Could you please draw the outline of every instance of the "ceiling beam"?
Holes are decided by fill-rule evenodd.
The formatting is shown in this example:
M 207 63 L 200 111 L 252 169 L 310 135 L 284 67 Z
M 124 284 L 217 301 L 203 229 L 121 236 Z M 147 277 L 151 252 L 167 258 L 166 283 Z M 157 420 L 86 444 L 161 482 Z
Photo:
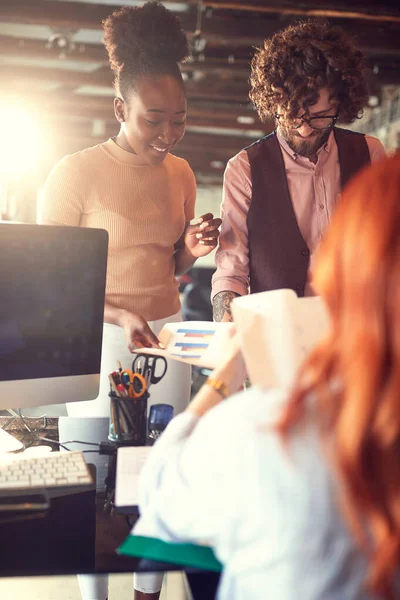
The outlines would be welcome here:
M 262 0 L 241 1 L 217 0 L 203 0 L 203 5 L 214 9 L 257 12 L 267 14 L 278 14 L 308 17 L 344 18 L 365 20 L 377 22 L 396 22 L 400 23 L 400 9 L 387 4 L 374 2 L 370 0 L 368 4 L 362 3 L 352 2 L 352 7 L 350 11 L 348 3 L 338 2 L 333 3 L 325 2 L 322 7 L 320 2 L 313 2 L 309 1 L 300 3 L 295 0 L 286 0 L 284 3 L 280 0 L 270 0 L 266 1 Z
M 254 53 L 254 47 L 262 46 L 264 41 L 296 20 L 282 15 L 277 18 L 270 18 L 252 13 L 243 13 L 239 16 L 229 12 L 221 14 L 217 12 L 209 18 L 203 20 L 202 25 L 203 34 L 212 48 L 211 53 L 216 48 L 228 47 L 231 52 L 241 48 L 242 56 L 247 52 L 251 57 Z M 360 49 L 364 52 L 375 53 L 373 52 L 399 54 L 400 21 L 392 20 L 386 23 L 373 23 L 342 18 L 338 18 L 331 23 L 338 25 L 355 38 Z
M 14 58 L 25 58 L 43 60 L 55 59 L 59 58 L 56 51 L 46 47 L 46 41 L 44 40 L 25 38 L 19 38 L 11 36 L 0 35 L 0 49 L 2 57 L 10 56 Z M 68 55 L 68 60 L 75 60 L 80 62 L 97 63 L 107 65 L 108 61 L 106 51 L 104 46 L 99 44 L 77 44 L 75 48 Z
M 7 57 L 26 59 L 45 60 L 60 60 L 57 51 L 46 47 L 46 42 L 43 40 L 24 38 L 20 39 L 10 36 L 4 36 L 0 35 L 0 53 L 6 62 Z M 192 73 L 196 71 L 200 71 L 204 73 L 218 75 L 226 75 L 242 78 L 247 78 L 249 74 L 249 59 L 236 58 L 228 60 L 228 56 L 222 57 L 215 57 L 208 55 L 204 61 L 189 61 L 181 65 L 182 72 L 187 73 Z M 89 63 L 94 63 L 108 67 L 109 62 L 106 51 L 104 46 L 99 44 L 78 44 L 68 53 L 67 57 L 69 61 L 73 61 Z
M 86 72 L 36 66 L 23 66 L 7 65 L 3 62 L 0 67 L 0 79 L 11 81 L 14 80 L 33 80 L 56 83 L 63 85 L 65 84 L 76 87 L 85 86 L 87 85 L 105 87 L 112 87 L 112 72 L 104 72 L 100 70 L 89 73 Z
M 3 64 L 0 68 L 0 81 L 7 83 L 19 80 L 30 81 L 34 80 L 37 81 L 57 83 L 61 85 L 67 85 L 71 87 L 91 86 L 106 87 L 112 88 L 112 72 L 108 69 L 100 69 L 94 72 L 90 73 L 61 69 L 37 67 L 30 66 L 26 67 Z M 245 104 L 249 102 L 248 95 L 248 85 L 246 80 L 236 82 L 231 80 L 225 81 L 214 77 L 204 79 L 198 82 L 191 80 L 186 81 L 185 85 L 189 100 L 193 98 L 220 100 Z
M 17 23 L 38 24 L 51 27 L 55 26 L 69 28 L 79 28 L 99 29 L 101 23 L 113 10 L 111 6 L 95 4 L 74 3 L 72 12 L 71 5 L 68 1 L 56 2 L 45 0 L 36 0 L 33 4 L 27 0 L 13 0 L 13 3 L 3 3 L 0 7 L 0 21 Z
M 245 47 L 252 55 L 255 47 L 262 44 L 264 40 L 293 21 L 286 15 L 282 14 L 282 3 L 275 1 L 277 18 L 263 17 L 259 10 L 255 14 L 245 10 L 249 3 L 240 2 L 242 12 L 213 10 L 209 17 L 206 12 L 202 21 L 202 30 L 210 47 L 229 47 L 230 54 L 236 49 Z M 70 2 L 49 0 L 13 0 L 13 3 L 0 4 L 0 21 L 46 25 L 53 28 L 64 27 L 76 30 L 87 28 L 100 30 L 102 20 L 118 6 L 99 4 L 73 3 L 73 11 Z M 346 18 L 341 14 L 335 22 L 360 39 L 360 49 L 370 48 L 381 53 L 400 52 L 399 44 L 400 22 L 396 17 L 396 9 L 383 6 L 382 10 L 386 10 L 388 18 L 387 23 L 372 22 Z M 185 30 L 190 37 L 196 27 L 196 13 L 194 5 L 187 13 L 177 13 Z M 284 7 L 288 5 L 292 8 L 298 5 L 296 0 L 286 0 Z M 269 6 L 265 2 L 257 3 L 257 6 Z
M 60 114 L 65 116 L 85 118 L 89 120 L 98 119 L 114 122 L 113 98 L 88 95 L 78 95 L 51 93 L 40 93 L 30 94 L 29 101 L 24 98 L 27 109 L 40 112 L 45 115 Z M 260 129 L 264 128 L 250 102 L 242 106 L 231 103 L 214 101 L 210 96 L 205 99 L 189 99 L 188 110 L 188 125 L 199 125 L 200 120 L 216 127 L 229 128 L 235 123 L 238 130 L 249 129 Z M 25 83 L 22 89 L 26 88 Z M 254 123 L 250 122 L 253 118 Z
M 221 53 L 214 49 L 206 51 L 204 61 L 187 62 L 182 67 L 182 71 L 189 74 L 198 73 L 202 76 L 217 76 L 243 79 L 247 81 L 250 74 L 250 53 L 254 52 L 254 48 L 248 48 L 249 59 L 232 55 L 229 58 L 229 50 L 223 48 Z M 46 48 L 44 40 L 19 39 L 9 36 L 0 36 L 0 53 L 3 59 L 3 64 L 7 65 L 7 57 L 42 61 L 58 59 L 57 54 Z M 68 56 L 68 60 L 89 63 L 95 63 L 108 68 L 100 73 L 111 82 L 111 77 L 108 65 L 108 61 L 104 46 L 91 44 L 78 45 Z M 387 56 L 387 49 L 381 54 L 379 47 L 374 53 L 371 49 L 365 52 L 367 59 L 371 66 L 376 66 L 384 68 L 388 74 L 390 67 L 390 61 L 393 61 L 393 70 L 399 70 L 399 64 L 395 61 L 400 58 L 400 43 L 397 43 L 397 47 L 393 45 L 391 54 Z M 63 60 L 59 59 L 61 65 Z
M 112 72 L 107 68 L 101 68 L 90 73 L 63 69 L 41 67 L 8 65 L 3 61 L 0 71 L 0 82 L 5 86 L 12 86 L 19 82 L 44 82 L 55 83 L 61 86 L 67 86 L 69 90 L 83 86 L 92 86 L 112 89 Z M 244 107 L 250 104 L 249 97 L 249 87 L 247 79 L 236 80 L 231 78 L 226 79 L 209 74 L 198 81 L 189 78 L 185 83 L 190 104 L 200 100 L 206 101 L 210 99 L 214 102 L 222 102 L 240 105 Z M 375 78 L 379 85 L 400 85 L 400 62 L 394 59 L 369 61 L 378 68 Z
M 31 0 L 12 0 L 12 2 L 6 4 L 2 3 L 0 7 L 0 21 L 19 23 L 25 23 L 46 25 L 51 27 L 55 25 L 61 27 L 76 29 L 86 28 L 89 29 L 101 29 L 101 22 L 114 11 L 125 5 L 122 1 L 120 5 L 110 4 L 111 5 L 77 2 L 72 4 L 66 0 L 57 1 L 49 0 L 36 0 L 32 3 Z M 196 18 L 196 13 L 195 6 L 186 13 L 175 13 L 179 16 L 183 26 L 187 25 L 194 29 Z
M 334 18 L 382 22 L 400 23 L 400 8 L 389 2 L 380 2 L 369 0 L 368 5 L 364 2 L 352 2 L 352 9 L 345 1 L 325 2 L 323 6 L 318 0 L 299 3 L 295 0 L 267 0 L 236 1 L 228 0 L 203 0 L 203 6 L 226 11 L 241 11 L 245 13 L 254 12 L 259 14 L 272 14 L 290 16 L 322 16 Z M 71 13 L 71 7 L 69 1 L 36 0 L 32 2 L 28 0 L 13 0 L 11 4 L 1 5 L 0 20 L 14 22 L 37 23 L 38 18 L 41 24 L 50 25 L 56 23 L 60 26 L 69 27 L 79 24 L 79 28 L 99 28 L 100 23 L 112 12 L 125 4 L 116 5 L 110 4 L 74 3 L 73 17 Z M 194 31 L 196 23 L 197 2 L 185 2 L 189 7 L 189 11 L 176 13 L 179 17 L 184 28 Z M 206 15 L 203 22 L 207 20 Z

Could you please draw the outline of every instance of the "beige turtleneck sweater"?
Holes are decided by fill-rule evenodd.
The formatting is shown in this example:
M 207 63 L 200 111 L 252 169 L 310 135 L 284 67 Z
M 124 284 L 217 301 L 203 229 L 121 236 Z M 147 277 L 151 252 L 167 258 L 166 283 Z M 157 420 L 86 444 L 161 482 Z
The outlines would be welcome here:
M 42 190 L 39 222 L 105 229 L 109 234 L 109 245 L 106 292 L 106 300 L 114 306 L 131 311 L 150 321 L 168 317 L 176 313 L 180 308 L 177 282 L 174 276 L 174 246 L 184 231 L 185 223 L 193 219 L 196 190 L 194 174 L 186 161 L 169 154 L 159 166 L 136 166 L 134 155 L 122 149 L 111 139 L 106 142 L 65 157 L 53 168 Z

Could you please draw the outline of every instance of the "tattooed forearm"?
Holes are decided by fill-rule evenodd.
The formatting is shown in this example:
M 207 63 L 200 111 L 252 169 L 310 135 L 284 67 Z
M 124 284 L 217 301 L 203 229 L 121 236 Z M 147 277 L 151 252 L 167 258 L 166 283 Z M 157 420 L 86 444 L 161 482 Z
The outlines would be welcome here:
M 229 291 L 222 291 L 214 296 L 213 301 L 213 315 L 214 321 L 220 322 L 223 321 L 232 321 L 231 308 L 230 306 L 232 301 L 235 297 L 240 296 L 237 293 Z

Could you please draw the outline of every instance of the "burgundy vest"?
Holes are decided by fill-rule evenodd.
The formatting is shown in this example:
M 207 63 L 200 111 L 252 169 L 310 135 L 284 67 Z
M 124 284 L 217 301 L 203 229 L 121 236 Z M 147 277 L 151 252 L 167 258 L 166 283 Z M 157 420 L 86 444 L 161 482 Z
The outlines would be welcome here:
M 250 288 L 251 293 L 284 288 L 294 289 L 298 296 L 303 296 L 308 273 L 310 252 L 303 238 L 298 225 L 289 191 L 282 152 L 275 131 L 246 148 L 251 171 L 252 189 L 252 196 L 247 218 L 249 254 Z M 365 135 L 344 129 L 333 128 L 338 150 L 340 168 L 341 188 L 361 168 L 371 161 Z

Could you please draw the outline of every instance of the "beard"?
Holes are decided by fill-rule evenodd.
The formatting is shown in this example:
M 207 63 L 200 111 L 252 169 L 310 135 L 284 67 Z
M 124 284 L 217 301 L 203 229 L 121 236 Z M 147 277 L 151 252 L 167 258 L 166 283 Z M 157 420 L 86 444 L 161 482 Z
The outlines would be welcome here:
M 280 131 L 283 137 L 293 152 L 307 158 L 309 158 L 316 154 L 319 148 L 323 146 L 327 141 L 332 130 L 332 128 L 327 129 L 319 132 L 315 130 L 307 138 L 303 137 L 298 134 L 296 130 L 280 126 Z

